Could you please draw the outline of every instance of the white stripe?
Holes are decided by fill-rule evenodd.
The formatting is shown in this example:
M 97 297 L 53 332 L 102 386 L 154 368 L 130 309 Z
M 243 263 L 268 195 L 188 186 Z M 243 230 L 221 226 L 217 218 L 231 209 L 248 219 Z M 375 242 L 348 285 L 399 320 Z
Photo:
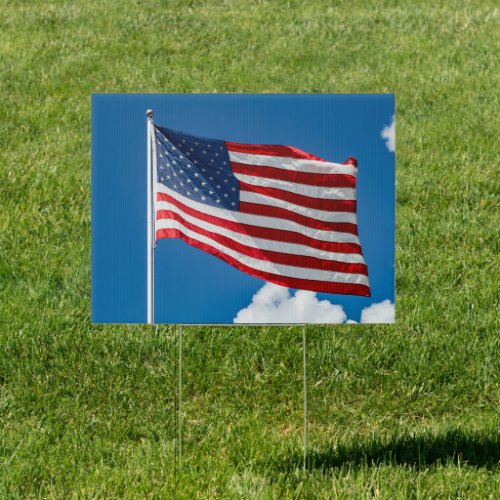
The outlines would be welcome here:
M 356 200 L 356 191 L 352 188 L 327 187 L 313 186 L 292 182 L 267 178 L 263 177 L 239 174 L 235 173 L 237 179 L 250 185 L 274 188 L 285 190 L 296 194 L 323 199 L 346 200 Z
M 214 216 L 224 218 L 235 222 L 279 229 L 287 229 L 304 232 L 304 230 L 312 230 L 318 236 L 310 236 L 315 238 L 330 241 L 327 235 L 332 231 L 323 231 L 310 228 L 286 219 L 249 214 L 215 207 L 189 199 L 181 195 L 177 192 L 168 188 L 163 183 L 157 183 L 157 191 L 164 193 L 197 210 Z M 240 192 L 240 200 L 245 201 L 284 208 L 318 220 L 337 223 L 346 223 L 357 224 L 356 214 L 349 212 L 331 212 L 312 209 L 291 204 L 291 203 L 256 193 L 244 192 Z M 160 209 L 160 202 L 157 202 L 157 208 Z M 320 236 L 325 233 L 325 237 Z
M 236 242 L 253 248 L 291 254 L 294 255 L 315 257 L 320 259 L 351 263 L 364 263 L 363 255 L 358 254 L 342 253 L 326 251 L 305 245 L 295 243 L 281 242 L 263 238 L 259 238 L 236 232 L 230 230 L 204 221 L 191 216 L 174 205 L 170 205 L 168 209 L 181 216 L 188 222 L 194 225 L 216 234 L 227 237 Z M 156 223 L 156 230 L 166 227 L 165 224 L 168 219 L 159 219 Z M 349 235 L 353 237 L 357 239 L 354 235 Z
M 302 172 L 329 174 L 343 174 L 357 176 L 357 168 L 352 165 L 344 165 L 336 163 L 284 157 L 242 153 L 229 151 L 230 161 L 244 164 L 266 166 L 288 170 L 292 170 Z
M 326 222 L 334 222 L 338 221 L 339 212 L 333 212 L 320 210 L 293 204 L 290 202 L 258 193 L 249 192 L 241 190 L 240 193 L 240 201 L 265 205 L 283 208 L 292 212 Z M 340 212 L 340 214 L 348 214 L 345 212 Z M 354 213 L 350 214 L 355 217 Z
M 211 246 L 217 249 L 221 252 L 232 257 L 243 264 L 254 269 L 278 275 L 301 279 L 316 280 L 327 282 L 333 282 L 359 284 L 369 286 L 369 282 L 367 276 L 359 274 L 349 273 L 343 273 L 277 264 L 264 260 L 256 259 L 226 247 L 204 236 L 190 230 L 177 221 L 169 219 L 165 221 L 165 228 L 177 229 L 187 236 L 191 238 Z

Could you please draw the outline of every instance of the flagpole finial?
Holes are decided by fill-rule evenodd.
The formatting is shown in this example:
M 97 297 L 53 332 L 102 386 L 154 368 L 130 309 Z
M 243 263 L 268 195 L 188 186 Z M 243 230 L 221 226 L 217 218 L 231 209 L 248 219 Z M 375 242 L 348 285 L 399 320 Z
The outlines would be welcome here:
M 152 109 L 148 109 L 146 112 L 146 114 L 148 118 L 148 119 L 152 119 L 153 117 L 153 111 Z

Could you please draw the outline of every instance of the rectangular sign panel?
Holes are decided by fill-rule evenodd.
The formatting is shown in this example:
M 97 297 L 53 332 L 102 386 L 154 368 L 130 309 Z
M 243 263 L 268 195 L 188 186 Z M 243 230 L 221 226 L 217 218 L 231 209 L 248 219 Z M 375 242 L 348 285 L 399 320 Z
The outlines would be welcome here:
M 395 136 L 394 95 L 93 95 L 92 100 L 92 322 L 105 323 L 260 324 L 353 323 L 394 323 L 395 193 Z

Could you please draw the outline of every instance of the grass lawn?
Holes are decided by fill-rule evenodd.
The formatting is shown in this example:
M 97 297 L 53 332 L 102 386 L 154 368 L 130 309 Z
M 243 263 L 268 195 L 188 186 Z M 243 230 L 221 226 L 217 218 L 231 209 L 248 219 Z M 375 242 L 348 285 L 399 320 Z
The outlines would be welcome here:
M 254 1 L 14 1 L 0 1 L 0 498 L 130 497 L 229 498 L 500 498 L 499 212 L 498 123 L 498 8 L 493 1 Z M 397 324 L 393 326 L 308 326 L 310 434 L 310 473 L 302 473 L 302 334 L 300 328 L 189 328 L 184 337 L 184 442 L 182 474 L 174 467 L 177 450 L 175 412 L 177 333 L 170 327 L 93 326 L 90 322 L 90 94 L 94 92 L 395 92 L 397 97 Z

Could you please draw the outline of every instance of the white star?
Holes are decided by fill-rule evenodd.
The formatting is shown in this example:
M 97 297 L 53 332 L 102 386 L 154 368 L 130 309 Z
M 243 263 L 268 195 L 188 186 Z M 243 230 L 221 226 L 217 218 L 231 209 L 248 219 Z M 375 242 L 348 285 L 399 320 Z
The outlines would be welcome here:
M 180 170 L 180 174 L 183 174 L 185 172 L 182 170 Z
M 168 174 L 167 179 L 171 179 L 171 175 L 170 177 Z
M 220 154 L 216 152 L 215 155 L 216 156 L 218 156 Z
M 208 144 L 208 147 L 211 148 L 211 144 Z
M 226 193 L 224 193 L 224 197 L 226 197 L 227 199 L 228 195 L 227 193 Z
M 187 195 L 190 196 L 191 196 L 191 192 L 187 192 Z
M 204 196 L 202 196 L 201 199 L 204 200 L 207 198 Z
M 205 154 L 206 154 L 206 150 L 201 151 Z
M 211 195 L 215 193 L 213 191 L 209 191 L 209 195 Z
M 214 159 L 209 160 L 213 163 L 214 161 Z
M 229 181 L 226 179 L 223 181 L 226 183 Z
M 202 183 L 202 186 L 205 186 L 207 184 L 204 180 Z
M 196 160 L 194 160 L 194 163 L 197 164 L 199 162 Z
M 213 177 L 211 176 L 208 178 L 212 181 L 213 181 Z
M 189 179 L 188 178 L 187 183 L 191 183 L 191 180 Z
M 194 177 L 198 177 L 199 175 L 200 174 L 196 173 L 195 172 Z
M 222 187 L 219 185 L 216 186 L 218 190 L 219 189 Z
M 175 184 L 174 183 L 174 188 L 177 189 L 177 185 Z
M 198 190 L 198 188 L 195 187 L 194 190 L 196 193 Z
M 226 165 L 226 161 L 223 161 L 223 164 Z
M 221 203 L 221 200 L 216 200 L 216 203 Z
M 230 189 L 234 192 L 236 189 L 237 188 L 233 187 Z
M 195 142 L 195 145 L 198 145 L 198 142 Z
M 235 202 L 232 202 L 231 205 L 234 206 L 235 206 Z

